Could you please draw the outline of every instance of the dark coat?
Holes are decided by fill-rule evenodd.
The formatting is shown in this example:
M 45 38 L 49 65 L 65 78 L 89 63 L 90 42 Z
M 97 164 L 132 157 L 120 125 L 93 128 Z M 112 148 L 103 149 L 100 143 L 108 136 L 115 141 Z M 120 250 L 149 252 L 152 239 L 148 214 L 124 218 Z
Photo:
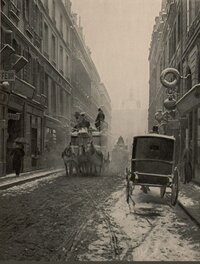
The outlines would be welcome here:
M 100 129 L 101 125 L 101 122 L 103 122 L 105 118 L 105 116 L 102 110 L 100 111 L 99 112 L 97 116 L 95 121 L 95 125 L 97 129 Z
M 25 154 L 24 150 L 20 148 L 15 148 L 12 152 L 11 154 L 13 155 L 13 169 L 18 172 L 20 172 L 22 165 L 23 158 Z
M 99 121 L 104 121 L 105 117 L 104 113 L 102 112 L 104 111 L 99 111 L 98 116 L 97 114 L 96 122 Z

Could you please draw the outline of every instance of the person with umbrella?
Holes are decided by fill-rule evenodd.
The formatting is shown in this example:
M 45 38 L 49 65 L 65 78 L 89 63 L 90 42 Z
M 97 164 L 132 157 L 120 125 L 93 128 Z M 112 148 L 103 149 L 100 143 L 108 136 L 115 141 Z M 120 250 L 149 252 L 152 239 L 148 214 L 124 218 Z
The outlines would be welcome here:
M 11 154 L 13 157 L 13 168 L 16 174 L 16 176 L 20 176 L 19 175 L 22 169 L 23 162 L 23 158 L 25 154 L 24 150 L 24 146 L 23 143 L 15 141 L 15 148 L 12 150 Z

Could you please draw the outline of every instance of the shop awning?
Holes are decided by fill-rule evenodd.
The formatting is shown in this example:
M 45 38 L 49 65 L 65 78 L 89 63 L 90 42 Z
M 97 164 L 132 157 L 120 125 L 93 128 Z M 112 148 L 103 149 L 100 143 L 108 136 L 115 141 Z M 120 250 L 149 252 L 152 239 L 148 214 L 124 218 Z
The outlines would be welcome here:
M 186 114 L 195 108 L 199 106 L 200 106 L 200 84 L 198 84 L 193 87 L 185 94 L 184 94 L 182 98 L 177 101 L 176 106 L 179 113 L 182 116 Z

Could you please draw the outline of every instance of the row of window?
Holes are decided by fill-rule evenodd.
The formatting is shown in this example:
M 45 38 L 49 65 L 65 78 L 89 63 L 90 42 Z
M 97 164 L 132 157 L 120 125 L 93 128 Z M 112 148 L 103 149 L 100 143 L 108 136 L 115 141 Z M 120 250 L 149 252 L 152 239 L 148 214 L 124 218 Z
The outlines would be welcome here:
M 67 43 L 69 43 L 70 39 L 70 25 L 69 27 L 68 23 L 64 23 L 63 15 L 62 13 L 63 9 L 58 15 L 56 12 L 56 10 L 59 10 L 56 7 L 56 1 L 54 0 L 44 0 L 44 6 L 46 10 L 49 14 L 53 22 L 57 25 L 58 21 L 57 22 L 57 17 L 59 17 L 59 23 L 58 27 L 57 27 L 60 32 L 61 35 L 65 37 L 66 44 Z M 63 28 L 65 28 L 65 32 L 64 33 Z
M 183 26 L 184 26 L 183 22 L 181 22 L 181 12 L 180 9 L 176 20 L 171 31 L 171 33 L 169 39 L 169 60 L 171 60 L 176 51 L 177 46 L 180 41 L 181 35 L 182 33 L 183 35 L 184 30 Z M 185 32 L 188 32 L 193 22 L 199 13 L 200 9 L 200 1 L 198 0 L 187 0 L 186 3 L 186 13 L 187 11 L 186 18 L 186 25 Z M 182 28 L 182 32 L 181 30 Z
M 54 65 L 55 67 L 57 64 L 57 60 L 59 63 L 58 68 L 62 75 L 63 75 L 67 78 L 70 78 L 70 63 L 69 56 L 66 51 L 64 55 L 64 49 L 62 45 L 61 44 L 58 48 L 58 42 L 54 34 L 52 33 L 50 38 L 49 28 L 48 26 L 44 21 L 44 35 L 43 39 L 44 47 L 44 53 L 48 59 L 50 56 L 51 61 Z M 57 49 L 59 52 L 59 54 L 57 54 Z
M 46 73 L 45 78 L 45 85 L 48 92 L 48 112 L 56 116 L 60 115 L 61 116 L 68 116 L 69 118 L 70 104 L 70 95 L 65 92 L 63 88 L 58 86 L 52 78 L 50 78 Z

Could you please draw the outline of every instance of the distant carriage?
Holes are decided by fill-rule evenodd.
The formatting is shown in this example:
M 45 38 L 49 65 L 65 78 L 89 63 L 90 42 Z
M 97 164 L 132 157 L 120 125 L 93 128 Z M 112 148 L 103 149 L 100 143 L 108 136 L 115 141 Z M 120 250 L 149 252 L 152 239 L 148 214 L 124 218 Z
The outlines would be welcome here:
M 124 139 L 121 137 L 119 137 L 118 141 L 115 145 L 112 151 L 112 156 L 111 165 L 112 171 L 116 173 L 122 174 L 124 173 L 128 163 L 129 157 L 128 146 L 124 144 L 124 141 L 120 139 Z
M 107 138 L 106 131 L 102 131 L 92 130 L 86 128 L 82 128 L 71 133 L 71 141 L 62 154 L 62 155 L 66 169 L 66 175 L 78 174 L 83 175 L 99 175 L 107 169 L 109 162 L 109 156 L 107 152 Z

